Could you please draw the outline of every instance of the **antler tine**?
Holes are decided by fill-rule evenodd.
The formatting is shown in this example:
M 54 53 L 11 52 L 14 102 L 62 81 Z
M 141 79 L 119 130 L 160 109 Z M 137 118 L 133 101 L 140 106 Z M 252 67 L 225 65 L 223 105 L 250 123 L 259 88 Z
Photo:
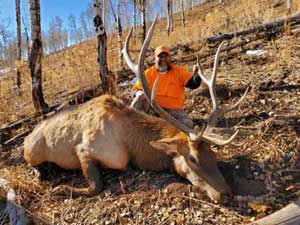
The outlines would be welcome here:
M 210 133 L 209 136 L 205 131 L 204 133 L 201 137 L 201 139 L 212 144 L 219 145 L 219 146 L 223 146 L 231 143 L 235 138 L 239 132 L 239 130 L 237 130 L 227 139 L 226 139 L 221 136 L 214 134 Z
M 198 74 L 203 81 L 205 83 L 206 83 L 209 89 L 210 95 L 212 99 L 213 112 L 211 113 L 214 114 L 213 111 L 217 110 L 218 106 L 217 98 L 215 89 L 215 85 L 217 74 L 218 64 L 219 58 L 219 54 L 221 50 L 221 48 L 225 42 L 222 42 L 217 49 L 214 61 L 214 65 L 212 75 L 210 79 L 208 79 L 205 77 L 200 65 L 199 61 L 199 57 L 197 55 L 197 65 L 199 69 Z
M 209 89 L 210 94 L 212 101 L 213 108 L 208 120 L 206 128 L 203 134 L 202 135 L 198 135 L 197 138 L 200 138 L 210 143 L 220 145 L 225 145 L 231 143 L 239 132 L 239 130 L 235 131 L 234 132 L 228 139 L 225 139 L 224 137 L 214 134 L 211 132 L 214 128 L 216 124 L 219 117 L 232 110 L 236 108 L 244 99 L 248 91 L 248 88 L 243 95 L 240 100 L 233 105 L 228 107 L 224 107 L 222 108 L 217 100 L 216 92 L 215 90 L 215 86 L 217 74 L 218 64 L 219 58 L 219 54 L 224 43 L 223 41 L 219 46 L 216 52 L 213 69 L 212 75 L 210 79 L 207 79 L 204 75 L 199 63 L 199 59 L 197 56 L 197 64 L 199 68 L 198 75 L 200 76 L 204 83 L 206 83 Z
M 236 103 L 231 106 L 229 106 L 223 109 L 222 114 L 224 114 L 228 112 L 233 110 L 238 107 L 245 98 L 249 90 L 249 87 L 247 87 L 247 88 L 243 95 Z
M 154 83 L 151 95 L 151 104 L 152 106 L 159 115 L 170 123 L 172 124 L 185 133 L 188 134 L 190 139 L 192 140 L 196 140 L 196 138 L 197 138 L 194 130 L 186 126 L 182 123 L 173 117 L 169 114 L 162 108 L 156 103 L 155 99 L 158 81 L 159 81 L 159 76 L 157 76 Z
M 214 65 L 212 75 L 212 79 L 211 77 L 213 85 L 215 85 L 215 83 L 217 75 L 217 71 L 219 63 L 219 54 L 224 43 L 225 43 L 223 40 L 219 46 L 216 52 L 215 58 L 214 61 Z
M 138 69 L 138 65 L 137 65 L 133 62 L 131 58 L 128 50 L 129 46 L 129 42 L 132 34 L 133 28 L 131 28 L 130 31 L 127 36 L 126 39 L 124 46 L 122 50 L 122 55 L 123 55 L 126 62 L 129 68 L 135 73 L 137 73 Z
M 146 52 L 149 46 L 151 39 L 153 35 L 154 29 L 157 19 L 157 15 L 156 15 L 148 31 L 145 39 L 142 46 L 139 57 L 138 61 L 137 72 L 136 74 L 141 83 L 143 90 L 149 103 L 151 103 L 151 96 L 150 91 L 148 86 L 147 81 L 144 74 L 144 61 L 146 54 Z

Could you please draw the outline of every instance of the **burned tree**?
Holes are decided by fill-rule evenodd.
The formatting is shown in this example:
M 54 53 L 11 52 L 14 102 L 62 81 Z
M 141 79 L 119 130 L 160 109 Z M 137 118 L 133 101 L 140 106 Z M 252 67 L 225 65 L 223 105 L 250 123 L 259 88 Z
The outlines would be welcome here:
M 30 54 L 29 59 L 29 64 L 32 82 L 32 98 L 34 106 L 36 111 L 42 110 L 48 107 L 44 99 L 42 88 L 42 59 L 43 55 L 42 40 L 41 34 L 40 15 L 40 0 L 30 0 L 29 3 L 31 23 L 31 37 L 32 45 Z
M 168 36 L 173 30 L 173 1 L 171 0 L 167 0 L 167 30 Z
M 136 0 L 133 0 L 133 36 L 134 42 L 136 39 L 136 4 L 137 4 Z
M 124 67 L 123 62 L 122 52 L 121 52 L 123 47 L 122 46 L 122 29 L 120 13 L 120 0 L 117 0 L 117 14 L 115 13 L 112 2 L 110 1 L 111 8 L 116 24 L 117 24 L 116 28 L 117 30 L 117 34 L 119 49 L 119 67 L 122 69 Z
M 94 25 L 98 43 L 98 55 L 99 71 L 99 75 L 102 82 L 101 85 L 104 93 L 108 93 L 113 94 L 115 93 L 114 77 L 112 76 L 108 76 L 107 59 L 107 38 L 105 29 L 102 18 L 101 17 L 101 5 L 99 1 L 98 0 L 94 0 L 94 6 L 96 10 L 96 15 L 94 18 Z
M 182 19 L 182 27 L 185 27 L 185 13 L 184 10 L 185 12 L 184 4 L 184 0 L 180 0 L 181 5 Z
M 145 40 L 146 36 L 146 0 L 140 0 L 140 9 L 141 13 L 142 29 L 142 43 Z
M 17 61 L 20 62 L 21 60 L 21 54 L 22 56 L 21 47 L 21 25 L 20 8 L 20 0 L 15 0 L 16 17 L 17 31 Z M 17 67 L 16 80 L 16 85 L 18 90 L 20 90 L 21 82 L 21 74 L 19 66 Z

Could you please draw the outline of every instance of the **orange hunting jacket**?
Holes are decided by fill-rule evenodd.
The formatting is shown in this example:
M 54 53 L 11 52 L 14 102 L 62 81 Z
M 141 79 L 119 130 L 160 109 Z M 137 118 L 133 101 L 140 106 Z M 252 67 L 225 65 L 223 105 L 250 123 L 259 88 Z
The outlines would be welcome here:
M 161 76 L 159 82 L 157 86 L 156 101 L 161 107 L 169 109 L 183 109 L 185 100 L 184 89 L 185 86 L 192 76 L 192 74 L 187 71 L 183 68 L 172 64 L 171 69 L 168 73 L 164 74 L 159 74 L 157 71 L 155 66 L 151 67 L 145 71 L 145 76 L 151 92 L 155 80 L 157 76 Z M 134 85 L 133 89 L 142 89 L 141 85 L 138 80 Z

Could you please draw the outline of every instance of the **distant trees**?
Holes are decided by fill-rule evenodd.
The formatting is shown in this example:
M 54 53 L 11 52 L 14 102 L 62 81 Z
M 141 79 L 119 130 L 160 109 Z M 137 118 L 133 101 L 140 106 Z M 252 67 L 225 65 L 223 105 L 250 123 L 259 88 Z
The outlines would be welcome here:
M 159 0 L 122 0 L 114 1 L 100 0 L 101 4 L 101 14 L 105 28 L 107 33 L 118 33 L 119 43 L 123 42 L 122 41 L 122 30 L 133 26 L 133 31 L 134 42 L 138 36 L 141 41 L 146 37 L 146 22 L 151 21 L 156 13 L 160 17 L 167 17 L 167 33 L 172 32 L 174 26 L 173 19 L 173 13 L 181 12 L 181 20 L 182 26 L 185 26 L 186 20 L 186 15 L 184 11 L 193 7 L 197 4 L 207 2 L 204 0 L 167 0 L 163 1 Z M 47 29 L 42 31 L 43 45 L 43 52 L 47 54 L 61 50 L 70 45 L 81 43 L 86 40 L 93 38 L 95 34 L 93 25 L 94 9 L 91 3 L 87 8 L 77 15 L 71 14 L 64 20 L 58 16 L 51 20 Z M 7 66 L 12 65 L 15 60 L 19 59 L 19 53 L 24 57 L 28 57 L 30 52 L 29 45 L 29 25 L 26 16 L 26 9 L 17 21 L 17 30 L 13 34 L 9 29 L 11 24 L 10 21 L 0 21 L 0 60 L 2 65 Z M 20 0 L 15 0 L 16 6 L 16 19 L 19 14 L 18 7 Z M 18 27 L 20 27 L 21 35 L 21 40 L 19 37 Z M 113 16 L 112 9 L 115 9 L 116 16 Z M 139 35 L 137 35 L 137 27 L 140 27 L 139 31 Z M 18 74 L 17 85 L 19 85 L 19 76 Z M 19 47 L 21 42 L 21 50 Z M 119 49 L 122 46 L 119 44 Z M 120 59 L 120 66 L 122 64 Z
M 83 40 L 83 33 L 81 31 L 80 27 L 78 27 L 76 20 L 76 16 L 74 14 L 70 14 L 68 18 L 69 24 L 69 39 L 70 43 L 81 43 Z
M 65 28 L 63 28 L 63 20 L 58 16 L 56 16 L 50 23 L 48 32 L 44 34 L 45 44 L 45 48 L 46 52 L 55 52 L 63 49 L 67 47 L 68 45 L 68 30 Z

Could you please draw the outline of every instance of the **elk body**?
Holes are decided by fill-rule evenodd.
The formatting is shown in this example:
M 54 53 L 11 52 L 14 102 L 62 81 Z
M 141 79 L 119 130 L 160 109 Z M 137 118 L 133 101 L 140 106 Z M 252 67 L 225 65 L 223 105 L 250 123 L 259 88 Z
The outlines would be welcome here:
M 215 95 L 214 87 L 216 76 L 218 56 L 221 46 L 217 50 L 212 79 L 207 81 L 200 68 L 199 76 L 208 84 L 213 101 L 213 110 L 206 126 L 201 130 L 197 127 L 193 129 L 188 128 L 169 115 L 160 107 L 155 102 L 156 85 L 154 85 L 151 95 L 145 80 L 143 64 L 145 56 L 154 28 L 155 20 L 150 29 L 141 51 L 138 64 L 133 63 L 128 53 L 128 45 L 131 33 L 128 36 L 123 50 L 123 54 L 127 63 L 141 81 L 145 94 L 155 110 L 162 118 L 153 117 L 126 106 L 123 102 L 114 97 L 107 95 L 101 96 L 81 105 L 72 107 L 58 113 L 39 124 L 29 136 L 24 139 L 24 159 L 33 166 L 37 166 L 44 162 L 52 162 L 65 169 L 82 169 L 83 173 L 89 184 L 87 188 L 76 188 L 64 185 L 56 188 L 54 193 L 67 193 L 71 192 L 75 195 L 95 195 L 103 189 L 103 181 L 100 175 L 99 167 L 125 170 L 130 163 L 143 170 L 152 170 L 157 171 L 168 170 L 175 171 L 205 192 L 213 200 L 220 201 L 222 194 L 230 193 L 230 189 L 217 167 L 215 153 L 210 149 L 211 144 L 222 145 L 230 143 L 236 135 L 236 131 L 228 140 L 212 133 L 218 117 L 235 108 L 245 96 L 233 106 L 225 108 L 220 108 Z

